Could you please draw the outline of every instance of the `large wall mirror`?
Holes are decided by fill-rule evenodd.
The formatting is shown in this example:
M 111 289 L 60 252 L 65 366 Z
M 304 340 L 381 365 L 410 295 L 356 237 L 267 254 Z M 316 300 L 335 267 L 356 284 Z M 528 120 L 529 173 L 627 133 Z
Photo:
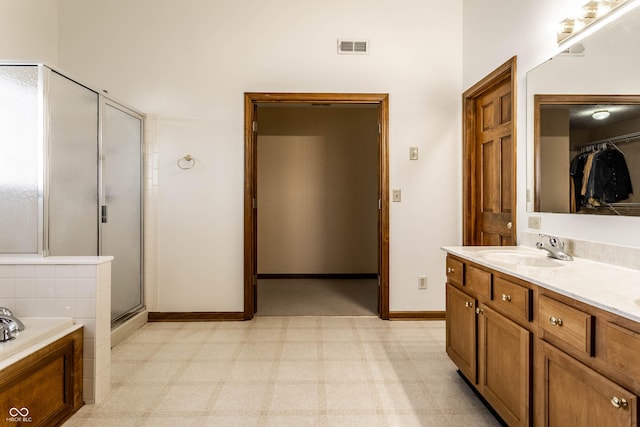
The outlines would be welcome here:
M 527 74 L 527 136 L 528 144 L 527 158 L 528 166 L 527 205 L 529 211 L 605 215 L 640 215 L 640 54 L 640 6 L 585 39 L 581 43 L 547 61 Z

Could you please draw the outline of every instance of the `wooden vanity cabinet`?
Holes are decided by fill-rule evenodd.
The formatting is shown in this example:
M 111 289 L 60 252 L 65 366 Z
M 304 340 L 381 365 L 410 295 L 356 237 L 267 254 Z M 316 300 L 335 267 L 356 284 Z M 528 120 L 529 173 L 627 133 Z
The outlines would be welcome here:
M 530 315 L 530 299 L 527 293 L 528 289 L 523 288 L 526 292 L 520 293 L 519 285 L 502 280 L 501 294 L 495 299 L 493 286 L 497 278 L 487 269 L 457 260 L 448 256 L 447 267 L 454 261 L 462 263 L 463 278 L 450 278 L 451 270 L 447 270 L 448 279 L 447 288 L 446 331 L 447 353 L 467 379 L 474 384 L 475 388 L 510 426 L 530 426 L 532 332 L 518 323 Z
M 584 426 L 639 427 L 638 398 L 640 394 L 640 323 L 631 320 L 495 270 L 449 254 L 447 258 L 447 353 L 468 380 L 509 426 L 580 427 Z
M 529 414 L 531 382 L 531 344 L 532 336 L 531 332 L 485 305 L 480 303 L 478 310 L 478 390 L 509 426 L 524 426 L 529 425 Z
M 446 260 L 446 269 L 447 281 L 450 283 L 454 283 L 463 286 L 464 282 L 464 263 L 460 260 L 456 259 L 452 257 L 448 256 Z
M 637 365 L 640 361 L 640 335 L 637 331 L 640 325 L 599 309 L 544 290 L 539 297 L 539 336 L 541 343 L 538 362 L 541 366 L 539 385 L 540 390 L 536 392 L 540 413 L 538 425 L 550 426 L 583 425 L 625 427 L 638 426 L 638 412 L 637 395 L 640 390 L 640 369 Z M 620 324 L 636 329 L 632 330 Z
M 570 306 L 545 295 L 541 295 L 538 300 L 539 324 L 539 331 L 540 337 L 550 342 L 569 347 L 574 351 L 585 356 L 594 356 L 594 316 L 588 313 Z
M 460 290 L 450 284 L 447 284 L 446 329 L 446 347 L 447 353 L 467 379 L 475 383 L 477 379 L 476 374 L 477 365 L 476 324 L 476 316 L 475 312 L 476 302 L 475 298 Z
M 586 426 L 628 427 L 637 426 L 637 397 L 631 392 L 622 387 L 546 342 L 542 344 L 544 372 L 543 386 L 544 390 L 544 425 L 549 427 Z

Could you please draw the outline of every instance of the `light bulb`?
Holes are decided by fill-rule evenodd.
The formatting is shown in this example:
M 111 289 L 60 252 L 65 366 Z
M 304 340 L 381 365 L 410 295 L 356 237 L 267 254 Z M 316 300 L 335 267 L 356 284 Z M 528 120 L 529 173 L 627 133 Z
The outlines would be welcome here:
M 607 110 L 598 110 L 592 114 L 592 118 L 596 120 L 602 120 L 607 118 L 608 116 L 609 118 L 610 112 Z

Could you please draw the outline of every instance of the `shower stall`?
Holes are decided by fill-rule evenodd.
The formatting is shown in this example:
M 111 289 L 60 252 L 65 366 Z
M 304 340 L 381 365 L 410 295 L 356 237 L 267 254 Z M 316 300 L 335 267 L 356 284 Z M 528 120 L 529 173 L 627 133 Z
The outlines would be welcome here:
M 16 256 L 84 256 L 109 255 L 114 257 L 112 264 L 112 324 L 144 309 L 143 287 L 142 226 L 143 139 L 144 115 L 113 100 L 103 94 L 89 88 L 42 64 L 0 64 L 0 253 Z

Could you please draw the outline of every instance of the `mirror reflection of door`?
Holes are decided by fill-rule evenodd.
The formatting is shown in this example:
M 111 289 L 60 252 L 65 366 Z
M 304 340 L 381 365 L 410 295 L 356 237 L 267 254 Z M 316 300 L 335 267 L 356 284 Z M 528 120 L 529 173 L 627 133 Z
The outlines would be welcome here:
M 630 95 L 535 95 L 535 116 L 534 152 L 535 158 L 535 211 L 544 212 L 616 215 L 640 215 L 639 203 L 640 197 L 633 194 L 633 189 L 640 189 L 640 130 L 640 96 Z
M 516 173 L 515 158 L 514 74 L 516 58 L 514 57 L 465 93 L 464 150 L 464 205 L 463 244 L 467 245 L 500 246 L 516 244 L 515 210 L 516 203 L 515 180 Z

